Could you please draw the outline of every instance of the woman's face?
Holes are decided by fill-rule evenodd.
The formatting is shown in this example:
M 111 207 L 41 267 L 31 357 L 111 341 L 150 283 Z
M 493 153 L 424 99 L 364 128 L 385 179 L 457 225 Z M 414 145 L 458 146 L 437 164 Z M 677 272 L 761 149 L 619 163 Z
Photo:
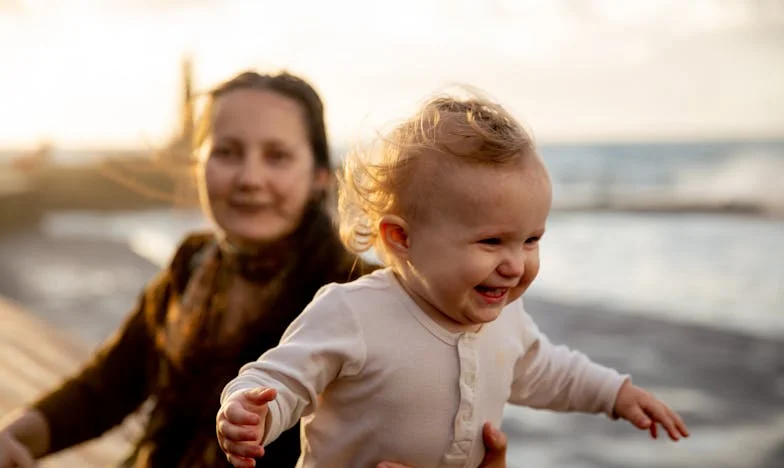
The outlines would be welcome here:
M 315 194 L 326 190 L 329 177 L 328 169 L 316 169 L 303 108 L 297 101 L 270 90 L 237 89 L 223 94 L 213 102 L 211 121 L 211 134 L 201 147 L 199 184 L 202 201 L 217 226 L 224 231 L 229 241 L 238 245 L 255 245 L 273 242 L 293 232 L 300 223 L 305 207 Z

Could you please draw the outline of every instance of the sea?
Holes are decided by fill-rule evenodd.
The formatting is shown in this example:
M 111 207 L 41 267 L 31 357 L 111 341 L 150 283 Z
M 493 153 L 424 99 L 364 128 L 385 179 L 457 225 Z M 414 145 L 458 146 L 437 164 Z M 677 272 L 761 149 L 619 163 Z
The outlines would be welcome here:
M 588 304 L 620 311 L 784 338 L 784 141 L 753 141 L 749 142 L 694 142 L 542 145 L 541 151 L 554 182 L 554 207 L 541 248 L 542 271 L 528 294 L 563 303 Z M 207 222 L 198 211 L 169 208 L 132 212 L 102 213 L 74 211 L 49 214 L 42 225 L 47 235 L 110 238 L 126 242 L 134 251 L 157 264 L 164 264 L 184 232 L 207 227 Z M 67 152 L 55 153 L 55 161 L 66 163 L 97 156 Z
M 648 467 L 784 467 L 784 417 L 780 404 L 784 389 L 780 350 L 784 334 L 784 141 L 754 141 L 750 142 L 690 142 L 541 145 L 541 152 L 554 180 L 554 206 L 541 247 L 541 271 L 526 296 L 572 310 L 609 311 L 602 324 L 621 314 L 650 318 L 662 323 L 696 325 L 695 330 L 716 329 L 719 333 L 681 332 L 688 327 L 667 326 L 666 338 L 651 328 L 651 340 L 636 343 L 649 329 L 636 331 L 629 339 L 589 331 L 581 343 L 607 359 L 621 360 L 642 380 L 658 384 L 654 391 L 688 417 L 695 436 L 684 444 L 653 443 L 634 431 L 596 425 L 597 421 L 509 406 L 503 421 L 511 442 L 508 460 L 510 466 L 569 467 L 643 466 Z M 168 261 L 179 240 L 187 232 L 210 226 L 201 212 L 173 207 L 138 211 L 112 212 L 64 211 L 47 214 L 41 224 L 41 235 L 52 239 L 120 242 L 138 255 L 111 256 L 106 246 L 92 256 L 106 255 L 106 259 L 85 261 L 81 268 L 68 268 L 74 257 L 64 255 L 60 265 L 40 265 L 34 251 L 8 255 L 15 263 L 7 266 L 29 281 L 36 297 L 47 295 L 48 299 L 30 303 L 56 324 L 75 324 L 89 341 L 97 342 L 122 319 L 145 276 L 128 256 L 162 266 Z M 111 328 L 105 323 L 91 331 L 95 315 L 57 319 L 67 309 L 91 309 L 74 295 L 93 297 L 102 314 L 114 309 Z M 63 152 L 54 156 L 57 162 L 73 164 L 99 155 Z M 114 291 L 112 301 L 102 296 L 108 288 Z M 676 347 L 678 363 L 667 361 Z M 699 336 L 705 343 L 686 342 Z M 645 324 L 652 326 L 650 320 L 626 322 Z

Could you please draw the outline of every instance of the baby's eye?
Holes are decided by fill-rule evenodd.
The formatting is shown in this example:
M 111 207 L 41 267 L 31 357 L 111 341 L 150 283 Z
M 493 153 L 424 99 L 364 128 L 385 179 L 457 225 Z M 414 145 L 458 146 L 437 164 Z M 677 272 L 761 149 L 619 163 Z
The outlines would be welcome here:
M 492 237 L 490 238 L 486 238 L 479 241 L 481 243 L 487 245 L 500 245 L 501 243 L 501 239 L 496 237 Z
M 531 237 L 527 239 L 526 239 L 525 243 L 529 245 L 532 245 L 538 243 L 541 237 L 539 236 L 534 236 L 536 237 Z

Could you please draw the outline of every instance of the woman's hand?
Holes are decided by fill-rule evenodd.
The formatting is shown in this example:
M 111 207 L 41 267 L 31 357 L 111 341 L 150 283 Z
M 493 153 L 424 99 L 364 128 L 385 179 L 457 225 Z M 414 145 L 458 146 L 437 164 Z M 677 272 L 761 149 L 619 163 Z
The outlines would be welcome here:
M 9 431 L 5 430 L 0 432 L 0 468 L 35 468 L 35 461 L 32 455 L 26 446 L 20 443 Z
M 483 430 L 483 439 L 485 446 L 485 456 L 480 466 L 484 468 L 506 468 L 506 461 L 507 439 L 504 433 L 494 427 L 489 423 L 485 423 Z M 392 462 L 382 462 L 377 465 L 377 468 L 415 468 L 406 465 Z
M 480 467 L 485 468 L 506 468 L 506 454 L 508 441 L 506 435 L 498 429 L 494 428 L 490 423 L 485 423 L 483 430 L 483 438 L 486 452 Z

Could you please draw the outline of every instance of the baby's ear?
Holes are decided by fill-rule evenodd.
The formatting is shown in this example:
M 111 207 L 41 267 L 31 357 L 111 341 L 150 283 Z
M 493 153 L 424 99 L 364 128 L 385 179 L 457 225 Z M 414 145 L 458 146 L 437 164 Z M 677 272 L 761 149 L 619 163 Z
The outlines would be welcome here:
M 386 251 L 390 254 L 399 259 L 407 259 L 408 255 L 409 244 L 408 225 L 401 217 L 394 215 L 384 215 L 379 222 L 379 235 Z

